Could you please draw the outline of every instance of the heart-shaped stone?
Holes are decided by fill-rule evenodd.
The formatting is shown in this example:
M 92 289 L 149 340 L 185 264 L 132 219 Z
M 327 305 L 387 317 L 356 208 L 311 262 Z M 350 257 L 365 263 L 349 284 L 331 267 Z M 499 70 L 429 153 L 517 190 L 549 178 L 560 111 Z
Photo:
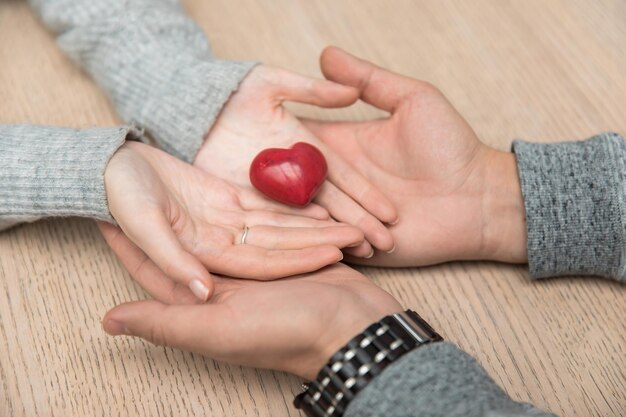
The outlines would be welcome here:
M 282 203 L 295 206 L 305 206 L 312 200 L 325 180 L 327 172 L 327 163 L 322 153 L 315 146 L 302 142 L 298 142 L 289 149 L 272 148 L 263 150 L 252 161 L 250 169 L 250 180 L 254 187 L 267 196 Z

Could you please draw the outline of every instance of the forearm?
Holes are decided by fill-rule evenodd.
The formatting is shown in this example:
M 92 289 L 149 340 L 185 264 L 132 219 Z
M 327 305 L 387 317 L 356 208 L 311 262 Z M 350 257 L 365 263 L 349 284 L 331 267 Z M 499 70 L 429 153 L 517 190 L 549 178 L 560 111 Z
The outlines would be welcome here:
M 492 380 L 481 366 L 470 356 L 451 343 L 433 343 L 419 348 L 407 354 L 389 367 L 362 390 L 349 405 L 344 415 L 346 417 L 373 417 L 377 416 L 396 417 L 414 416 L 435 417 L 482 417 L 486 416 L 501 417 L 554 417 L 553 414 L 543 412 L 528 404 L 515 402 Z
M 59 45 L 100 84 L 108 94 L 124 120 L 144 128 L 164 150 L 188 162 L 192 161 L 222 107 L 254 64 L 247 62 L 223 61 L 212 57 L 204 32 L 186 16 L 176 0 L 138 0 L 130 2 L 121 0 L 29 0 L 45 24 L 56 34 Z
M 82 129 L 73 129 L 27 125 L 0 125 L 0 231 L 19 223 L 37 220 L 44 217 L 65 216 L 79 216 L 111 221 L 104 184 L 104 172 L 110 158 L 129 136 L 133 137 L 137 134 L 129 127 Z

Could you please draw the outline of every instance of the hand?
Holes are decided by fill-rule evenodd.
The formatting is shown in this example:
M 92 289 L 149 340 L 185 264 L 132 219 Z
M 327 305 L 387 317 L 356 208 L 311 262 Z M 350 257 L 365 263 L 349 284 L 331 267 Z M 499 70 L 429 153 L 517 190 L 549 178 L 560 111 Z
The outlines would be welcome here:
M 265 148 L 287 148 L 299 141 L 306 141 L 318 147 L 326 157 L 329 169 L 328 178 L 314 201 L 327 209 L 335 220 L 358 226 L 365 234 L 366 240 L 379 250 L 390 251 L 394 245 L 391 235 L 382 222 L 392 223 L 397 220 L 396 210 L 387 198 L 361 174 L 345 161 L 351 158 L 342 158 L 312 134 L 289 112 L 282 105 L 283 101 L 296 101 L 324 107 L 338 107 L 352 104 L 359 97 L 356 88 L 343 86 L 328 81 L 303 77 L 284 70 L 257 65 L 248 75 L 241 84 L 238 91 L 230 98 L 214 124 L 194 161 L 194 165 L 213 175 L 226 179 L 242 186 L 250 186 L 249 167 L 255 156 Z M 371 256 L 374 250 L 367 242 L 349 252 L 356 256 Z
M 331 122 L 305 121 L 305 126 L 339 155 L 347 159 L 393 202 L 399 213 L 400 222 L 391 228 L 397 250 L 392 254 L 378 253 L 370 261 L 354 260 L 363 263 L 390 266 L 414 266 L 432 264 L 452 260 L 487 259 L 511 262 L 526 262 L 526 233 L 523 202 L 514 157 L 511 153 L 497 151 L 481 143 L 474 132 L 438 89 L 427 83 L 395 74 L 356 58 L 336 48 L 328 48 L 321 56 L 322 71 L 329 80 L 358 88 L 362 100 L 390 113 L 386 119 L 362 122 Z
M 264 280 L 313 271 L 342 259 L 340 248 L 357 245 L 363 241 L 363 234 L 359 229 L 328 220 L 328 213 L 320 207 L 313 205 L 303 209 L 293 209 L 269 202 L 248 190 L 243 190 L 205 173 L 157 149 L 138 142 L 128 142 L 111 157 L 105 172 L 105 184 L 110 212 L 121 228 L 100 225 L 111 247 L 125 235 L 144 251 L 165 274 L 176 282 L 188 287 L 204 302 L 211 294 L 214 284 L 208 271 L 237 277 Z M 249 228 L 245 244 L 239 244 L 245 227 Z
M 312 274 L 275 281 L 264 282 L 215 277 L 215 294 L 207 304 L 193 304 L 194 298 L 187 288 L 174 284 L 149 260 L 144 263 L 145 255 L 122 235 L 121 239 L 114 242 L 112 248 L 126 266 L 140 265 L 140 268 L 129 268 L 134 277 L 157 301 L 139 301 L 123 304 L 114 308 L 105 315 L 102 327 L 111 335 L 135 335 L 158 345 L 165 345 L 199 353 L 215 359 L 242 365 L 286 371 L 311 380 L 336 351 L 369 325 L 387 315 L 402 311 L 401 305 L 390 295 L 359 273 L 341 264 L 334 265 Z

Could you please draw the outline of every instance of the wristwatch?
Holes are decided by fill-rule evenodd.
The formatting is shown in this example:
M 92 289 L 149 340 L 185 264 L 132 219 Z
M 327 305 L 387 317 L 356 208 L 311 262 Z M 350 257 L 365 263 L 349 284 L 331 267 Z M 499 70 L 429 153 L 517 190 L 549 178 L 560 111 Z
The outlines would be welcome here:
M 341 417 L 349 403 L 366 385 L 389 365 L 408 352 L 425 344 L 442 341 L 442 337 L 434 331 L 431 326 L 412 310 L 407 311 L 387 316 L 370 326 L 350 341 L 331 358 L 318 374 L 316 380 L 302 386 L 303 390 L 294 400 L 295 407 L 302 410 L 308 417 Z

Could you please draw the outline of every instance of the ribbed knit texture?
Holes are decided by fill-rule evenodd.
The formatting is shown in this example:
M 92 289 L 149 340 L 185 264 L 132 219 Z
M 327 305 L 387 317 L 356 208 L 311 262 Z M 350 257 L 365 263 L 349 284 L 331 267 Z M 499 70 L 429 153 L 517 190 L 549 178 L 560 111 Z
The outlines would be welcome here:
M 624 138 L 614 133 L 605 133 L 584 141 L 553 144 L 537 144 L 515 141 L 513 147 L 517 160 L 525 206 L 528 234 L 528 256 L 530 275 L 535 278 L 565 275 L 599 275 L 625 281 L 626 271 L 626 146 Z
M 27 125 L 0 125 L 0 231 L 20 222 L 33 221 L 43 217 L 62 216 L 80 216 L 112 221 L 108 208 L 104 182 L 104 172 L 110 158 L 129 136 L 134 139 L 138 136 L 138 132 L 129 127 L 112 128 L 74 129 Z
M 365 387 L 352 401 L 343 416 L 347 417 L 514 417 L 554 417 L 554 414 L 545 413 L 529 405 L 513 401 L 488 375 L 474 359 L 451 343 L 441 342 L 421 347 L 407 354 L 391 365 Z
M 29 0 L 43 21 L 57 36 L 58 45 L 88 72 L 109 95 L 118 111 L 126 122 L 144 128 L 165 151 L 188 162 L 193 160 L 211 126 L 225 103 L 255 63 L 217 60 L 212 56 L 207 39 L 201 29 L 184 14 L 177 0 Z

